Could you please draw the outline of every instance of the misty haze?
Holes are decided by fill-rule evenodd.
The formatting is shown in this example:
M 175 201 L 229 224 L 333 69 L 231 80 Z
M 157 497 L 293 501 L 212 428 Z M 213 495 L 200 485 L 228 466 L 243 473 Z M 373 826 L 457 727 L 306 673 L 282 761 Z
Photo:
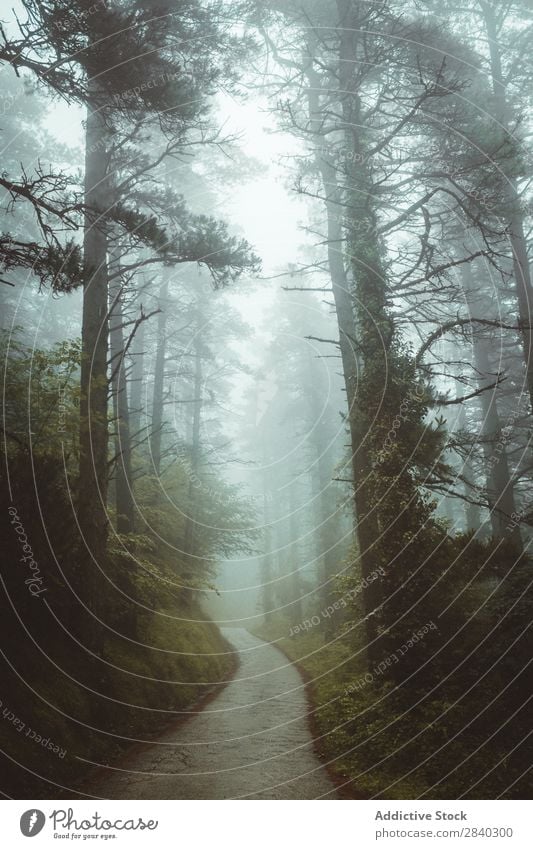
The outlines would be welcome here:
M 528 0 L 262 0 L 20 0 L 2 6 L 0 37 L 0 290 L 3 387 L 1 693 L 2 794 L 8 799 L 442 799 L 525 799 L 531 795 L 533 417 L 532 17 Z

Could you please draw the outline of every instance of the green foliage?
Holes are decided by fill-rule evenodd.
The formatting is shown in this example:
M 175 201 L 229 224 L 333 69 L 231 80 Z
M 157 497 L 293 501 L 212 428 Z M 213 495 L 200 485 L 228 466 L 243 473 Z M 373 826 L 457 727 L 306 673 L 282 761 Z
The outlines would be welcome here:
M 67 468 L 72 469 L 78 454 L 77 438 L 78 424 L 80 345 L 78 341 L 66 341 L 58 344 L 48 351 L 33 349 L 22 341 L 22 332 L 20 328 L 11 333 L 3 330 L 0 334 L 0 355 L 4 364 L 7 390 L 5 400 L 5 433 L 7 437 L 8 461 L 21 451 L 39 457 L 56 457 L 58 462 L 67 461 Z
M 254 508 L 241 498 L 238 487 L 227 483 L 204 464 L 198 474 L 193 473 L 187 447 L 183 447 L 159 479 L 144 473 L 135 485 L 139 516 L 139 528 L 135 534 L 112 538 L 110 555 L 124 556 L 130 565 L 140 563 L 139 581 L 143 582 L 143 569 L 153 573 L 158 583 L 180 581 L 190 587 L 202 589 L 212 582 L 217 556 L 228 557 L 238 552 L 250 554 L 258 536 Z M 30 456 L 42 463 L 43 468 L 54 468 L 49 481 L 63 478 L 63 468 L 75 478 L 78 456 L 80 344 L 77 340 L 60 343 L 49 350 L 32 349 L 21 340 L 21 330 L 11 334 L 4 332 L 0 337 L 0 350 L 6 369 L 5 427 L 8 449 L 7 462 L 25 479 L 24 464 L 30 462 Z M 184 554 L 187 516 L 191 518 L 196 528 L 196 549 L 194 567 Z M 146 468 L 149 460 L 139 451 L 138 461 Z
M 230 556 L 237 553 L 250 553 L 257 536 L 255 509 L 240 496 L 238 488 L 227 483 L 214 474 L 193 474 L 186 455 L 182 453 L 179 458 L 169 465 L 160 478 L 147 475 L 140 478 L 136 488 L 139 513 L 142 518 L 144 546 L 149 539 L 150 550 L 148 555 L 151 563 L 172 568 L 174 580 L 188 587 L 203 589 L 212 584 L 217 558 Z M 194 529 L 195 549 L 193 561 L 186 554 L 186 528 L 188 521 L 192 521 Z
M 162 211 L 160 216 L 149 215 L 140 208 L 135 208 L 125 203 L 116 204 L 109 214 L 110 218 L 124 228 L 125 232 L 133 241 L 134 246 L 144 245 L 150 248 L 159 255 L 160 259 L 171 265 L 183 263 L 197 263 L 208 268 L 216 289 L 238 279 L 245 271 L 253 275 L 259 271 L 261 263 L 246 240 L 230 236 L 226 222 L 205 215 L 193 214 L 182 196 L 173 194 L 169 189 L 161 193 L 154 189 L 153 193 L 144 193 L 144 199 L 150 208 L 160 203 Z M 143 196 L 136 198 L 140 203 Z
M 3 705 L 43 736 L 56 741 L 67 753 L 65 757 L 42 758 L 42 750 L 5 722 L 0 726 L 0 744 L 6 754 L 35 772 L 20 774 L 9 760 L 2 765 L 11 793 L 21 798 L 47 798 L 80 781 L 80 757 L 105 762 L 119 755 L 133 737 L 148 739 L 161 733 L 162 726 L 204 695 L 214 682 L 228 678 L 233 670 L 231 654 L 217 627 L 207 621 L 194 595 L 184 593 L 180 565 L 172 546 L 160 544 L 156 531 L 161 531 L 179 544 L 179 533 L 172 521 L 177 509 L 159 507 L 160 493 L 148 490 L 146 497 L 153 495 L 153 528 L 124 537 L 113 536 L 105 560 L 98 564 L 99 599 L 97 614 L 103 624 L 102 658 L 96 661 L 86 647 L 86 635 L 98 627 L 87 609 L 88 567 L 74 511 L 75 486 L 68 482 L 69 472 L 75 473 L 77 452 L 79 343 L 68 341 L 45 351 L 25 346 L 18 333 L 0 339 L 6 371 L 7 464 L 0 473 L 0 513 L 4 518 L 4 557 L 10 567 L 2 575 L 5 602 L 0 623 L 0 640 L 14 667 L 5 667 Z M 187 485 L 185 470 L 176 467 L 168 479 L 171 494 L 180 497 Z M 225 498 L 228 514 L 237 503 L 221 485 L 212 502 L 212 513 Z M 25 580 L 36 570 L 43 596 L 34 597 Z M 204 543 L 211 562 L 216 546 L 216 538 Z M 200 569 L 195 585 L 204 587 L 207 577 Z M 32 573 L 25 557 L 34 557 Z
M 364 482 L 366 512 L 373 516 L 378 536 L 373 545 L 373 568 L 383 570 L 384 576 L 379 582 L 382 604 L 374 614 L 382 639 L 382 651 L 387 653 L 387 643 L 411 634 L 413 621 L 413 603 L 422 599 L 449 562 L 445 554 L 439 559 L 439 551 L 446 538 L 446 531 L 433 516 L 435 504 L 426 485 L 446 469 L 440 458 L 445 436 L 443 426 L 428 419 L 432 394 L 431 388 L 418 377 L 415 360 L 409 349 L 394 340 L 387 353 L 386 370 L 378 354 L 367 359 L 358 389 L 356 417 L 359 431 L 364 437 L 368 460 Z
M 64 245 L 50 245 L 46 248 L 41 262 L 34 265 L 32 269 L 39 279 L 42 285 L 49 285 L 54 292 L 71 292 L 83 283 L 83 264 L 81 247 L 72 240 L 68 240 Z
M 257 634 L 274 643 L 300 666 L 309 683 L 307 689 L 315 710 L 316 736 L 323 755 L 357 796 L 385 798 L 527 798 L 531 755 L 529 701 L 531 690 L 529 669 L 533 647 L 533 602 L 528 591 L 532 564 L 528 557 L 517 560 L 515 550 L 493 541 L 483 544 L 466 535 L 446 539 L 446 548 L 435 574 L 442 570 L 441 579 L 409 625 L 414 629 L 434 618 L 437 626 L 402 654 L 402 643 L 389 643 L 389 651 L 399 659 L 369 672 L 365 662 L 365 638 L 361 628 L 353 628 L 343 636 L 340 622 L 335 637 L 325 644 L 319 627 L 289 639 L 290 624 L 280 618 Z M 360 623 L 360 608 L 355 602 L 351 610 Z
M 367 358 L 359 384 L 356 415 L 365 438 L 369 461 L 365 483 L 369 507 L 377 518 L 378 537 L 373 550 L 381 604 L 373 614 L 378 624 L 378 658 L 368 663 L 361 573 L 356 550 L 351 567 L 337 583 L 336 594 L 349 602 L 327 622 L 332 632 L 324 644 L 324 622 L 288 640 L 289 624 L 278 619 L 260 634 L 273 641 L 302 667 L 308 678 L 322 752 L 344 779 L 350 779 L 355 793 L 384 798 L 494 798 L 500 795 L 519 798 L 527 793 L 526 776 L 531 759 L 528 668 L 531 661 L 533 606 L 529 592 L 531 561 L 502 540 L 480 541 L 472 533 L 450 536 L 445 525 L 435 518 L 429 483 L 447 470 L 439 459 L 445 436 L 442 424 L 429 419 L 432 402 L 432 388 L 417 378 L 416 365 L 410 352 L 394 340 L 387 360 L 386 383 L 379 356 Z
M 82 284 L 82 263 L 80 247 L 71 240 L 62 245 L 54 241 L 48 244 L 42 245 L 35 242 L 22 242 L 14 239 L 10 233 L 1 233 L 0 238 L 0 267 L 2 271 L 11 271 L 18 268 L 27 269 L 33 273 L 41 286 L 46 286 L 57 292 L 69 292 Z

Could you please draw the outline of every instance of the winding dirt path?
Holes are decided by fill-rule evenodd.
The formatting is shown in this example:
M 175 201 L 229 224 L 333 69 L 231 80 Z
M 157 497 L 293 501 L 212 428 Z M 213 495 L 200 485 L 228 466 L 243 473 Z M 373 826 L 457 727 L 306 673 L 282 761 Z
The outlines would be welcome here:
M 299 673 L 276 648 L 253 636 L 243 629 L 224 629 L 223 634 L 239 654 L 240 665 L 235 678 L 199 713 L 142 750 L 118 764 L 99 770 L 98 777 L 83 788 L 85 793 L 106 799 L 297 799 L 336 798 L 335 789 L 315 753 L 307 719 L 308 707 L 302 679 Z

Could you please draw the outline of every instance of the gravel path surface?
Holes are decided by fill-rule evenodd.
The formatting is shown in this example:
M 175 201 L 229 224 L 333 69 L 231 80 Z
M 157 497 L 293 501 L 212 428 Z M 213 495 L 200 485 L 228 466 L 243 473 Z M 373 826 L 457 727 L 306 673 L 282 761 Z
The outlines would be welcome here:
M 336 798 L 335 788 L 314 752 L 307 716 L 308 708 L 302 679 L 296 668 L 274 647 L 251 635 L 245 629 L 223 629 L 224 635 L 239 654 L 240 665 L 235 678 L 200 712 L 140 751 L 115 765 L 102 770 L 83 789 L 87 794 L 110 799 L 297 799 Z

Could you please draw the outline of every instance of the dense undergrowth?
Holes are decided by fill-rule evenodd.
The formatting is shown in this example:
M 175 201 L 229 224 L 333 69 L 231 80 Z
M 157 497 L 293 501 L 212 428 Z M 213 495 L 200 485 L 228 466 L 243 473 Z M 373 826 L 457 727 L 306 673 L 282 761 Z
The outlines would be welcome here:
M 527 798 L 530 791 L 531 738 L 530 729 L 531 675 L 531 615 L 529 593 L 531 562 L 526 558 L 516 559 L 512 550 L 499 549 L 494 543 L 479 544 L 466 537 L 453 541 L 453 545 L 468 549 L 471 569 L 463 564 L 462 580 L 455 575 L 455 614 L 442 615 L 448 600 L 441 590 L 420 604 L 418 627 L 410 617 L 411 632 L 385 657 L 377 668 L 367 665 L 361 612 L 355 603 L 334 613 L 334 626 L 317 610 L 308 613 L 307 627 L 295 632 L 294 622 L 278 615 L 255 631 L 258 636 L 274 644 L 299 666 L 306 680 L 312 708 L 313 733 L 324 762 L 333 770 L 345 792 L 357 797 L 449 799 Z M 477 561 L 498 563 L 499 579 L 473 581 L 471 573 Z
M 16 614 L 4 615 L 0 630 L 9 634 L 3 670 L 0 740 L 4 780 L 15 798 L 60 798 L 71 795 L 92 765 L 111 763 L 134 742 L 155 739 L 170 723 L 175 722 L 194 704 L 232 674 L 234 664 L 230 648 L 215 625 L 207 621 L 200 607 L 196 603 L 166 605 L 163 598 L 159 614 L 147 614 L 139 620 L 135 637 L 127 636 L 127 629 L 117 624 L 115 634 L 108 630 L 103 649 L 104 663 L 95 661 L 77 644 L 74 632 L 69 635 L 54 619 L 60 616 L 58 601 L 48 583 L 49 610 L 36 598 L 28 597 L 28 606 L 34 605 L 33 615 L 24 617 L 21 624 Z
M 4 503 L 1 511 L 9 516 L 9 526 L 5 530 L 7 564 L 2 584 L 9 601 L 0 623 L 0 636 L 3 646 L 0 742 L 4 780 L 14 798 L 67 798 L 94 764 L 106 764 L 117 758 L 132 743 L 156 738 L 168 724 L 182 717 L 182 713 L 232 675 L 234 664 L 231 649 L 216 626 L 207 619 L 198 601 L 175 590 L 175 573 L 169 564 L 149 570 L 145 559 L 140 567 L 132 558 L 111 556 L 101 572 L 101 616 L 109 624 L 101 628 L 84 608 L 84 576 L 68 549 L 71 536 L 63 511 L 43 529 L 31 489 L 16 494 L 17 514 L 8 514 Z M 91 627 L 103 634 L 99 659 L 92 655 L 86 635 Z M 34 552 L 39 574 L 22 561 L 24 543 Z M 43 582 L 25 583 L 36 578 Z
M 197 603 L 170 602 L 155 584 L 151 589 L 150 603 L 159 596 L 158 613 L 146 612 L 137 619 L 134 634 L 125 619 L 113 622 L 113 628 L 106 631 L 102 653 L 104 662 L 95 660 L 77 640 L 76 631 L 60 625 L 66 597 L 49 571 L 47 577 L 47 605 L 38 597 L 32 598 L 18 575 L 19 587 L 11 580 L 6 581 L 15 608 L 5 614 L 0 625 L 6 647 L 4 660 L 0 732 L 3 778 L 14 798 L 64 798 L 75 794 L 74 790 L 93 765 L 111 763 L 134 742 L 154 739 L 170 724 L 232 674 L 234 662 L 230 648 L 215 625 L 205 620 L 205 615 Z
M 2 685 L 0 693 L 0 756 L 5 786 L 14 798 L 57 798 L 68 796 L 93 764 L 109 763 L 134 742 L 152 739 L 233 672 L 234 656 L 217 627 L 205 617 L 199 593 L 188 588 L 184 576 L 187 565 L 180 556 L 179 526 L 168 544 L 158 533 L 167 519 L 162 508 L 155 516 L 153 495 L 149 495 L 156 533 L 140 522 L 138 533 L 120 537 L 111 526 L 105 561 L 96 563 L 87 552 L 75 517 L 77 440 L 71 436 L 78 413 L 73 382 L 68 380 L 76 368 L 76 348 L 68 345 L 29 357 L 25 348 L 18 349 L 10 365 L 7 418 L 7 464 L 0 474 L 0 514 L 3 518 L 4 562 L 1 576 L 4 602 L 0 626 Z M 201 587 L 208 583 L 210 559 L 198 582 Z

